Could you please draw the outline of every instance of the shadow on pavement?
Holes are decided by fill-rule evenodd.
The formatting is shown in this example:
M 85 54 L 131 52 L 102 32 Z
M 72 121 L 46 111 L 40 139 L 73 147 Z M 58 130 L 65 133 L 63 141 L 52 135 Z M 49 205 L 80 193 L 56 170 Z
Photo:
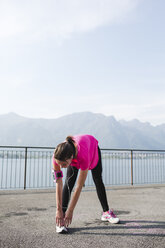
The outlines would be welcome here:
M 146 236 L 165 237 L 165 222 L 159 221 L 136 220 L 121 220 L 119 224 L 113 225 L 108 223 L 104 223 L 99 220 L 96 220 L 93 222 L 84 223 L 85 227 L 73 228 L 69 228 L 69 234 L 73 234 L 75 233 L 81 235 L 98 235 L 98 236 L 107 235 L 116 236 L 114 235 L 125 236 Z

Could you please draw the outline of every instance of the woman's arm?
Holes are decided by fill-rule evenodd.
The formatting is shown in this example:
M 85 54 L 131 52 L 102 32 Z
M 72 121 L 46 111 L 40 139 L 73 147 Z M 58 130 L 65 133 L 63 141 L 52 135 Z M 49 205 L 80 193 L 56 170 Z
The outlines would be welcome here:
M 75 191 L 74 190 L 73 196 L 70 203 L 67 212 L 66 210 L 65 219 L 65 223 L 67 227 L 72 222 L 73 212 L 79 198 L 81 191 L 86 179 L 88 173 L 88 169 L 86 170 L 81 170 L 80 173 L 77 183 Z
M 60 211 L 62 210 L 62 193 L 63 185 L 62 178 L 58 178 L 60 179 L 57 179 L 56 186 L 56 209 Z
M 62 178 L 58 178 L 60 179 L 57 179 L 56 184 L 56 224 L 59 226 L 63 226 L 64 224 L 64 215 L 62 209 L 62 193 L 63 185 Z
M 62 209 L 62 195 L 63 183 L 62 178 L 58 178 L 56 181 L 56 224 L 59 226 L 63 226 L 64 224 L 64 215 Z M 55 163 L 54 159 L 53 161 L 53 165 L 54 171 L 59 171 L 61 170 L 59 165 Z

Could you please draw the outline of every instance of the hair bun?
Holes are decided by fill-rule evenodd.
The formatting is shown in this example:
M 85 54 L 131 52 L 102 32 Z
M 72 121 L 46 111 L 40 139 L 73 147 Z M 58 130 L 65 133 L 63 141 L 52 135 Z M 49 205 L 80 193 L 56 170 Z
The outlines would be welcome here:
M 74 141 L 72 136 L 68 136 L 67 135 L 66 140 L 68 143 L 72 143 L 73 145 Z

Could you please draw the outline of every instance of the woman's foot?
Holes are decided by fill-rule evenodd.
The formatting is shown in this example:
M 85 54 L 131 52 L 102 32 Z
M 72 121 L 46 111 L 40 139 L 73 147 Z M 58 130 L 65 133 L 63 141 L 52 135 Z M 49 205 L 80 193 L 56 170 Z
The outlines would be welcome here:
M 69 233 L 68 232 L 67 228 L 65 226 L 61 226 L 60 228 L 60 226 L 56 226 L 56 233 L 65 234 Z
M 101 215 L 101 220 L 104 221 L 108 221 L 113 224 L 115 224 L 119 223 L 120 220 L 119 219 L 113 212 L 114 211 L 110 210 L 106 212 L 103 212 L 102 217 Z

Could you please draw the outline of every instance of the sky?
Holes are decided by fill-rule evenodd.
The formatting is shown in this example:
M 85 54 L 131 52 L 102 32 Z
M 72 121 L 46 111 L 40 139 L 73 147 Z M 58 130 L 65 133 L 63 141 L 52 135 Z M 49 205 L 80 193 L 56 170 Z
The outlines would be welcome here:
M 0 0 L 0 115 L 13 112 L 26 117 L 37 118 L 56 118 L 77 112 L 89 111 L 95 113 L 101 113 L 107 116 L 113 115 L 117 120 L 128 120 L 137 119 L 143 122 L 149 122 L 153 125 L 165 124 L 165 21 L 165 0 L 159 0 L 34 0 Z

